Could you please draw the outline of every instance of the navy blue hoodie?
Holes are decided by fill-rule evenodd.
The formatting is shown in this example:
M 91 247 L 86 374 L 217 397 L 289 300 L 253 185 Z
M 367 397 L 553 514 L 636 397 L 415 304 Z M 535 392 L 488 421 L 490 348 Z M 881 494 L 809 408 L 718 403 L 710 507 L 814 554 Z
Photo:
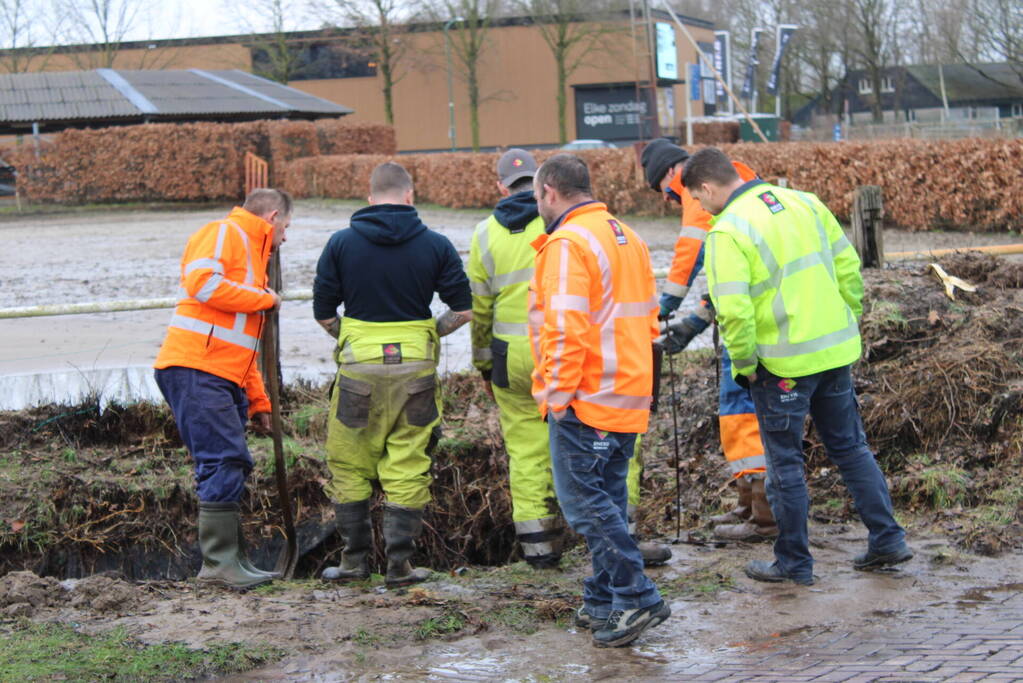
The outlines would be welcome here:
M 430 306 L 435 291 L 452 310 L 462 311 L 471 309 L 471 291 L 460 257 L 448 238 L 427 228 L 420 219 L 414 207 L 395 204 L 370 205 L 352 215 L 351 227 L 332 234 L 318 261 L 313 293 L 313 307 L 316 320 L 326 320 L 335 317 L 339 306 L 344 303 L 344 316 L 368 322 L 397 322 L 432 318 Z
M 526 226 L 538 216 L 538 207 L 532 190 L 530 189 L 502 198 L 495 208 L 494 215 L 497 221 L 511 232 L 515 233 L 524 230 Z

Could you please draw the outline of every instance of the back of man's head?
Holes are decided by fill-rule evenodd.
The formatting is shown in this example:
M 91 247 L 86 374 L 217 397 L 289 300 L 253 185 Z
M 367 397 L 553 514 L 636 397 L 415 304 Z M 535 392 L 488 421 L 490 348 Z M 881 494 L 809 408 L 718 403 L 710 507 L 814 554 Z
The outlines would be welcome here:
M 739 180 L 739 175 L 729 158 L 719 148 L 709 147 L 701 150 L 688 159 L 684 168 L 682 180 L 684 186 L 691 191 L 707 183 L 723 186 L 729 185 Z
M 565 199 L 580 198 L 590 198 L 592 193 L 588 168 L 584 161 L 579 157 L 571 154 L 561 153 L 551 157 L 544 162 L 537 172 L 535 178 L 535 185 L 539 189 L 546 185 L 554 189 Z
M 645 177 L 650 187 L 655 191 L 660 192 L 661 188 L 660 183 L 670 169 L 677 164 L 684 162 L 689 158 L 688 152 L 664 138 L 659 138 L 652 141 L 645 146 L 641 155 L 641 164 L 644 170 Z
M 293 203 L 290 194 L 281 190 L 270 188 L 253 189 L 246 198 L 242 208 L 257 216 L 265 218 L 275 210 L 284 216 L 291 216 Z
M 382 203 L 403 203 L 407 194 L 413 189 L 413 181 L 406 169 L 396 162 L 390 161 L 379 165 L 373 170 L 370 180 L 370 201 L 375 204 Z
M 496 170 L 500 184 L 511 192 L 523 191 L 531 187 L 532 180 L 537 170 L 537 164 L 532 154 L 525 150 L 518 148 L 511 148 L 502 154 L 497 161 Z

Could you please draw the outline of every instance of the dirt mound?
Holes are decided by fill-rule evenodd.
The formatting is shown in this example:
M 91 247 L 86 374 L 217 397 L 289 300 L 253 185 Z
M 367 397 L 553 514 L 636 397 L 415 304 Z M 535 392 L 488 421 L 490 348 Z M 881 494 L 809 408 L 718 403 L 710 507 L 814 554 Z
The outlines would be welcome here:
M 61 602 L 64 592 L 57 580 L 51 577 L 41 577 L 29 571 L 10 572 L 0 579 L 0 612 L 7 616 L 30 616 L 38 608 L 56 605 Z
M 133 585 L 122 579 L 106 575 L 95 575 L 75 581 L 70 590 L 70 606 L 80 609 L 85 609 L 97 612 L 108 612 L 125 613 L 138 606 L 143 598 L 141 591 Z

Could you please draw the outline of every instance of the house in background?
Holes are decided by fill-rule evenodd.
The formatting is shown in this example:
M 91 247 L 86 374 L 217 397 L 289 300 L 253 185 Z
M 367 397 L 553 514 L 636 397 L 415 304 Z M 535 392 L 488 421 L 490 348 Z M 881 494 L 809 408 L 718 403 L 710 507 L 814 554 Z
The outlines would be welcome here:
M 885 68 L 881 81 L 880 96 L 885 122 L 1018 118 L 1023 116 L 1023 74 L 1009 63 L 959 64 L 944 65 L 914 65 Z M 840 96 L 848 101 L 848 112 L 852 123 L 872 123 L 871 105 L 876 95 L 867 70 L 854 70 L 849 73 L 840 89 Z
M 983 121 L 991 122 L 1004 119 L 1023 118 L 1023 72 L 1010 63 L 958 64 L 942 65 L 913 65 L 887 68 L 882 73 L 880 95 L 884 124 L 911 122 L 925 123 Z M 837 110 L 825 111 L 819 97 L 802 108 L 792 117 L 795 124 L 814 128 L 829 127 L 838 121 L 836 115 L 841 114 L 844 121 L 856 125 L 873 124 L 872 105 L 875 99 L 874 87 L 867 70 L 851 70 L 831 98 Z

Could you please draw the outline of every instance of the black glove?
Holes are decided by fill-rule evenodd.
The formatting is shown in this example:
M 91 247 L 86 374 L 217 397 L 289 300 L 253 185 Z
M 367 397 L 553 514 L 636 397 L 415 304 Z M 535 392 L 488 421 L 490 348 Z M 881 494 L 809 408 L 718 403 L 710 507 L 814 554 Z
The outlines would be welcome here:
M 706 327 L 701 328 L 695 324 L 689 317 L 667 326 L 667 332 L 661 339 L 666 354 L 674 355 L 685 349 L 691 341 L 703 331 Z

